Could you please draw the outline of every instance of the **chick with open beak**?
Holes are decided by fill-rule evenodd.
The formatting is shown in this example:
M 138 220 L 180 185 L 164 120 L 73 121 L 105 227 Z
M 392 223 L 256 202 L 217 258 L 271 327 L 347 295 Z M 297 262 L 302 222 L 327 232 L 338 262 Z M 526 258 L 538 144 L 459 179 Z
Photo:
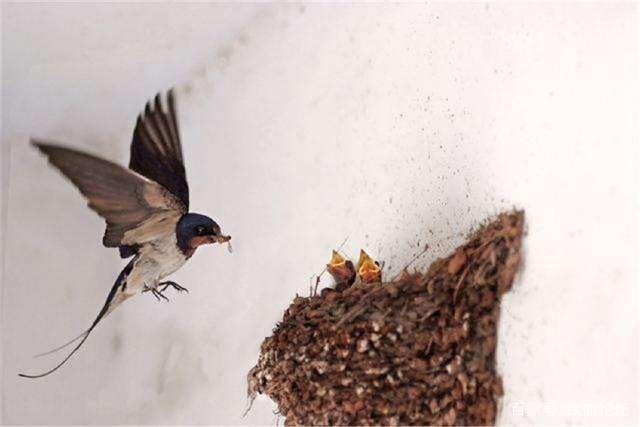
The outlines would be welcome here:
M 327 265 L 327 270 L 335 280 L 336 285 L 336 289 L 340 290 L 341 289 L 350 286 L 355 280 L 356 276 L 356 272 L 352 261 L 346 259 L 336 251 L 334 250 L 330 261 Z
M 381 282 L 381 275 L 382 273 L 378 262 L 373 260 L 364 250 L 361 250 L 359 259 L 358 264 L 358 275 L 363 283 L 372 283 Z

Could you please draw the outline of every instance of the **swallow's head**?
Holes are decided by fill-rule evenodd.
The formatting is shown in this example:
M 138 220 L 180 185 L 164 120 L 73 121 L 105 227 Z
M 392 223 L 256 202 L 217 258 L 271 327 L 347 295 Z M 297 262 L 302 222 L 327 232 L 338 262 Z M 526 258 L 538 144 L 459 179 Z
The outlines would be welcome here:
M 182 216 L 177 225 L 176 234 L 178 245 L 183 252 L 188 253 L 193 253 L 197 247 L 205 244 L 216 243 L 221 243 L 228 242 L 232 236 L 227 236 L 222 234 L 220 226 L 210 218 L 203 215 L 193 213 L 189 213 Z

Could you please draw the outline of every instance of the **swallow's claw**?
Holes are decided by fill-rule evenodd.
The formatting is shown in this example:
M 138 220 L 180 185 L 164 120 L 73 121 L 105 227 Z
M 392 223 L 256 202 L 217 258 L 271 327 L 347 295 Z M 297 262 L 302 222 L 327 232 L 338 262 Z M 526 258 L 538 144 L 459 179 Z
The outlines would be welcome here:
M 159 291 L 155 288 L 150 288 L 146 286 L 144 286 L 142 293 L 146 292 L 151 291 L 154 297 L 159 301 L 163 299 L 168 302 L 169 300 L 163 293 L 162 291 Z
M 171 281 L 167 281 L 158 284 L 157 286 L 152 288 L 147 286 L 144 287 L 142 293 L 151 291 L 158 301 L 161 301 L 162 298 L 166 301 L 170 301 L 163 293 L 170 287 L 174 288 L 178 293 L 184 292 L 188 293 L 189 292 L 187 288 L 183 287 L 176 283 Z
M 184 292 L 188 293 L 189 292 L 187 288 L 183 287 L 176 283 L 171 281 L 167 281 L 159 284 L 158 286 L 163 286 L 162 291 L 163 292 L 170 286 L 180 293 L 180 292 Z
M 157 291 L 153 292 L 163 299 L 168 302 L 169 301 L 168 297 L 166 297 L 162 292 L 155 290 Z
M 152 291 L 153 294 L 160 302 L 161 298 L 168 302 L 170 300 L 161 292 L 154 288 Z

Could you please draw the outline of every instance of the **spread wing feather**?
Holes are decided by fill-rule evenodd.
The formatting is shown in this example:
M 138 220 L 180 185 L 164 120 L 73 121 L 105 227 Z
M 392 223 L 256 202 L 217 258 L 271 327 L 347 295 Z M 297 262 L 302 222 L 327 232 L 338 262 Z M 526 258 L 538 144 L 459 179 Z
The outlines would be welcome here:
M 141 244 L 152 240 L 164 234 L 175 230 L 175 226 L 181 215 L 187 211 L 183 202 L 157 183 L 135 172 L 118 165 L 83 152 L 71 149 L 58 145 L 32 140 L 33 144 L 48 157 L 50 163 L 60 170 L 80 191 L 88 199 L 88 206 L 106 220 L 107 226 L 103 239 L 103 244 L 108 247 Z
M 148 102 L 143 113 L 138 116 L 131 145 L 131 155 L 129 168 L 158 183 L 182 201 L 183 205 L 188 209 L 189 203 L 189 192 L 184 165 L 173 92 L 171 89 L 167 95 L 167 111 L 163 108 L 160 94 L 156 95 L 153 104 Z

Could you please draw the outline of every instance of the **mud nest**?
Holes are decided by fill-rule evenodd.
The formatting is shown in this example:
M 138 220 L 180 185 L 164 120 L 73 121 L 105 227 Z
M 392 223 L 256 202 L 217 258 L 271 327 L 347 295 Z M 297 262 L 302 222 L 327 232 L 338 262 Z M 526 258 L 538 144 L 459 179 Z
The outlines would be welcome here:
M 309 297 L 296 297 L 273 332 L 262 344 L 259 360 L 248 376 L 248 392 L 252 398 L 259 393 L 265 393 L 275 401 L 287 425 L 374 425 L 486 425 L 495 423 L 498 401 L 503 392 L 501 379 L 494 368 L 501 295 L 510 289 L 519 264 L 524 212 L 503 213 L 494 221 L 482 227 L 448 257 L 436 260 L 425 273 L 406 273 L 396 280 L 386 283 L 367 283 L 366 275 L 351 285 L 348 277 L 334 289 L 324 289 L 321 294 Z M 348 260 L 346 265 L 356 272 Z

